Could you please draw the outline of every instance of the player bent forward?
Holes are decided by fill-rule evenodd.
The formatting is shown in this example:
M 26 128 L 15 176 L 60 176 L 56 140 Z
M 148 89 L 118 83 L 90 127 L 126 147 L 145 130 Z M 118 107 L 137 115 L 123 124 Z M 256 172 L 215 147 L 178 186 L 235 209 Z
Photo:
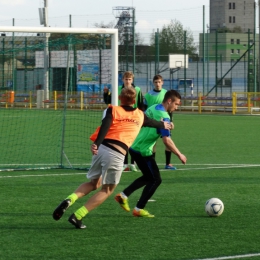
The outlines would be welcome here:
M 122 91 L 119 97 L 122 106 L 109 106 L 105 117 L 102 121 L 101 127 L 97 129 L 95 133 L 89 138 L 95 142 L 91 146 L 91 150 L 93 155 L 92 162 L 89 172 L 87 173 L 87 177 L 91 181 L 82 184 L 57 207 L 53 213 L 53 217 L 56 221 L 60 219 L 68 207 L 72 205 L 77 199 L 82 197 L 97 189 L 102 183 L 101 189 L 91 197 L 89 199 L 82 207 L 77 210 L 69 217 L 68 221 L 76 227 L 81 229 L 87 227 L 82 222 L 82 220 L 89 212 L 97 207 L 105 201 L 113 192 L 118 183 L 119 183 L 122 172 L 124 159 L 125 155 L 139 132 L 142 126 L 147 126 L 157 128 L 171 129 L 172 125 L 167 122 L 156 121 L 146 116 L 142 111 L 137 108 L 132 108 L 135 101 L 136 93 L 135 89 L 132 87 L 125 87 Z
M 162 181 L 159 169 L 153 155 L 153 147 L 160 136 L 164 144 L 168 149 L 178 157 L 183 164 L 186 164 L 186 157 L 178 149 L 170 137 L 170 131 L 168 130 L 147 128 L 142 128 L 140 132 L 129 150 L 130 154 L 134 159 L 142 173 L 142 176 L 137 179 L 120 193 L 115 196 L 115 199 L 125 211 L 130 211 L 130 208 L 128 204 L 128 197 L 136 190 L 144 187 L 140 198 L 133 211 L 133 215 L 137 217 L 155 217 L 144 209 L 148 201 L 155 192 Z M 173 112 L 179 106 L 181 98 L 180 94 L 174 90 L 168 90 L 165 95 L 162 104 L 153 105 L 146 110 L 146 115 L 151 118 L 157 120 L 161 118 L 165 121 L 170 121 L 169 113 Z

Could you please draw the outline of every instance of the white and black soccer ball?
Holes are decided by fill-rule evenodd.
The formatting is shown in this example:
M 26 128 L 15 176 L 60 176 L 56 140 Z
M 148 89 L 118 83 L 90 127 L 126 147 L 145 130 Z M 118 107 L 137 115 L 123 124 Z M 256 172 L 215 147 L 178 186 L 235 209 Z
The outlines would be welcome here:
M 217 217 L 221 215 L 223 213 L 224 209 L 224 205 L 222 201 L 220 199 L 216 198 L 212 198 L 208 200 L 207 200 L 205 204 L 205 210 L 208 215 L 212 217 Z

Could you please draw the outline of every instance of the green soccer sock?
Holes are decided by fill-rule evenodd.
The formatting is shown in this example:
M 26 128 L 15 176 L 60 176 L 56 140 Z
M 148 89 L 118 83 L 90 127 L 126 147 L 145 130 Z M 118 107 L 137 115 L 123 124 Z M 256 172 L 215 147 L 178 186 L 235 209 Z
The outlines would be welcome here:
M 74 213 L 77 219 L 80 220 L 88 214 L 88 211 L 85 206 L 83 206 L 80 208 Z
M 73 203 L 74 205 L 74 203 L 78 198 L 78 196 L 74 193 L 73 193 L 66 198 L 66 199 L 70 199 L 71 200 L 70 207 Z

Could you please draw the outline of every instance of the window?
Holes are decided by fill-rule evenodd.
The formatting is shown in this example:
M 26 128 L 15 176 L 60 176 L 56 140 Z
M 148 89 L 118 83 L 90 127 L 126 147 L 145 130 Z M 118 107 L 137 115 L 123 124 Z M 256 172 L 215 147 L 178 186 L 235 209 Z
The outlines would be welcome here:
M 240 49 L 237 49 L 237 54 L 240 54 Z
M 231 44 L 234 44 L 234 39 L 231 39 Z
M 253 40 L 250 40 L 250 45 L 252 45 L 254 43 Z
M 231 54 L 234 54 L 234 49 L 231 49 Z
M 229 16 L 229 23 L 232 23 L 232 18 L 233 17 Z
M 229 9 L 233 8 L 232 7 L 232 3 L 229 3 Z
M 235 23 L 235 16 L 233 16 L 233 23 Z
M 238 44 L 240 44 L 240 39 L 237 39 L 236 42 Z
M 250 49 L 250 55 L 253 55 L 253 51 L 254 50 Z
M 231 59 L 232 64 L 234 61 L 234 59 Z
M 233 9 L 235 9 L 235 3 L 233 3 Z

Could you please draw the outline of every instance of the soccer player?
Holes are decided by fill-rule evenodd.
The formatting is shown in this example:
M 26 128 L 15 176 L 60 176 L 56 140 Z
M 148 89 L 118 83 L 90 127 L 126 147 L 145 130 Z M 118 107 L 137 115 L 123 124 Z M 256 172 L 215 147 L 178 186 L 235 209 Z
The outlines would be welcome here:
M 168 149 L 178 157 L 183 164 L 186 164 L 186 156 L 182 154 L 171 139 L 169 130 L 146 128 L 142 128 L 140 132 L 129 150 L 129 152 L 137 164 L 143 175 L 137 179 L 120 193 L 115 196 L 115 199 L 123 209 L 129 212 L 130 208 L 128 202 L 128 197 L 136 190 L 144 187 L 141 195 L 133 211 L 133 215 L 137 217 L 155 217 L 144 209 L 148 201 L 156 191 L 162 180 L 161 177 L 160 172 L 153 155 L 153 147 L 159 137 L 161 137 L 164 144 Z M 179 107 L 181 98 L 180 94 L 174 90 L 167 91 L 161 104 L 154 105 L 148 108 L 145 113 L 149 117 L 157 120 L 161 118 L 165 121 L 171 122 L 169 114 Z
M 139 87 L 134 85 L 133 82 L 134 78 L 134 74 L 130 71 L 126 71 L 123 75 L 123 85 L 121 86 L 119 86 L 118 93 L 119 95 L 124 87 L 130 87 L 130 86 L 134 87 L 137 93 L 135 100 L 135 104 L 133 106 L 134 108 L 138 108 L 142 110 L 144 110 L 143 98 L 141 90 Z M 123 171 L 129 171 L 129 169 L 132 171 L 136 172 L 137 170 L 134 161 L 131 156 L 130 168 L 128 164 L 128 152 L 125 157 L 124 166 Z M 120 99 L 119 101 L 119 106 L 120 104 Z
M 155 104 L 161 104 L 163 100 L 164 96 L 167 91 L 167 90 L 162 87 L 163 85 L 163 77 L 160 75 L 155 75 L 153 78 L 154 89 L 145 94 L 144 98 L 144 102 L 145 108 L 149 108 L 151 106 Z M 176 170 L 177 168 L 171 164 L 170 165 L 171 157 L 171 152 L 166 146 L 165 151 L 165 156 L 166 160 L 165 169 Z M 153 149 L 153 154 L 155 158 L 156 150 L 156 144 Z M 170 119 L 172 123 L 172 113 L 169 113 Z
M 97 189 L 102 184 L 101 189 L 91 197 L 89 199 L 83 206 L 78 209 L 69 217 L 68 221 L 77 228 L 82 229 L 87 227 L 82 222 L 82 220 L 87 214 L 105 201 L 113 192 L 120 180 L 125 155 L 136 137 L 142 126 L 146 126 L 159 128 L 171 129 L 172 125 L 167 122 L 157 121 L 147 117 L 140 109 L 131 107 L 135 103 L 136 93 L 134 87 L 124 87 L 121 92 L 119 98 L 121 102 L 121 106 L 109 106 L 107 110 L 106 115 L 101 124 L 90 138 L 94 142 L 91 146 L 91 151 L 93 155 L 91 166 L 87 174 L 87 178 L 91 180 L 82 184 L 71 194 L 57 206 L 53 213 L 53 217 L 55 220 L 59 220 L 67 209 L 70 206 L 78 199 Z

